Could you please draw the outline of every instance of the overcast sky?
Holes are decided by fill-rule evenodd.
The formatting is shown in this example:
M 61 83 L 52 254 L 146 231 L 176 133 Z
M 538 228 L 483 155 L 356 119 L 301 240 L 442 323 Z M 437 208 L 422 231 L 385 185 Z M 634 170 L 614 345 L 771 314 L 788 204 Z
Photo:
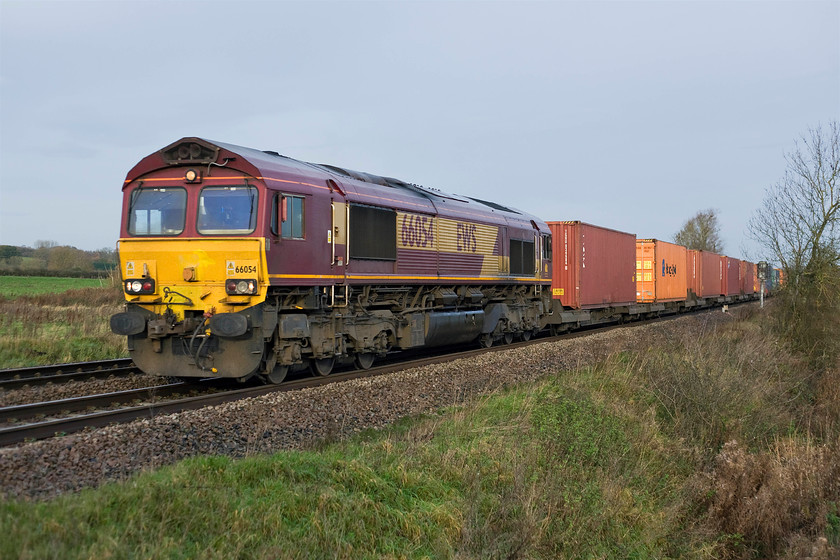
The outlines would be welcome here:
M 768 188 L 784 175 L 784 155 L 808 129 L 840 118 L 840 2 L 664 2 L 458 2 L 82 1 L 0 0 L 0 244 L 33 246 L 42 239 L 89 250 L 114 246 L 119 234 L 122 181 L 138 160 L 182 137 L 193 136 L 278 152 L 298 159 L 343 166 L 510 205 L 551 220 L 581 220 L 668 241 L 697 210 L 718 208 L 726 254 L 742 257 L 747 221 Z

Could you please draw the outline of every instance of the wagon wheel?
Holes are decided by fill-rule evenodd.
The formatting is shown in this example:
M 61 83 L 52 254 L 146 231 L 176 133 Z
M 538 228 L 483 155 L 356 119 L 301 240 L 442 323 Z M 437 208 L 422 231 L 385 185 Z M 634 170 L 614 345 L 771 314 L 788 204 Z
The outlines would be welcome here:
M 270 373 L 265 376 L 268 381 L 272 384 L 280 384 L 286 377 L 288 373 L 289 369 L 289 365 L 282 365 L 280 366 L 275 366 Z
M 480 347 L 484 348 L 488 348 L 492 347 L 493 343 L 493 337 L 491 333 L 481 335 L 479 339 L 479 343 Z
M 356 368 L 362 370 L 366 370 L 370 368 L 374 362 L 376 356 L 372 353 L 356 353 L 354 357 L 354 364 Z
M 527 341 L 526 342 L 530 340 L 532 335 L 532 331 L 528 330 L 526 330 L 522 332 L 521 336 L 523 341 Z
M 503 343 L 507 345 L 507 344 L 511 344 L 513 341 L 514 337 L 513 333 L 509 332 L 505 332 L 503 336 Z
M 331 358 L 315 359 L 311 359 L 309 363 L 310 370 L 314 373 L 323 376 L 328 376 L 331 372 L 335 363 L 335 357 L 329 357 Z

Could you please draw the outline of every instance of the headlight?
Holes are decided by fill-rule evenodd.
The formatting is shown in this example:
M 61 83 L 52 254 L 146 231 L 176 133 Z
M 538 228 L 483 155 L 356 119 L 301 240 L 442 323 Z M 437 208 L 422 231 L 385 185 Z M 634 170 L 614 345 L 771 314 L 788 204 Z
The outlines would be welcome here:
M 248 279 L 244 279 L 238 280 L 234 279 L 228 281 L 226 284 L 226 292 L 230 295 L 253 295 L 257 294 L 258 288 L 256 280 Z
M 125 292 L 129 294 L 153 294 L 155 291 L 155 282 L 151 279 L 143 279 L 141 280 L 127 280 L 125 283 Z

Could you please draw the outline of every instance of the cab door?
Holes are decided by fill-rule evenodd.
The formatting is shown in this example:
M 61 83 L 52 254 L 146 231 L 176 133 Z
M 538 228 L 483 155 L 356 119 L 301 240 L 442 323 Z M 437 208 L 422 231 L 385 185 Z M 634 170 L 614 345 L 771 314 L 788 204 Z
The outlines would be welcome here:
M 343 189 L 337 182 L 331 179 L 327 181 L 331 191 L 330 206 L 331 226 L 327 233 L 327 240 L 330 250 L 330 265 L 334 288 L 333 293 L 333 305 L 346 305 L 348 295 L 346 283 L 347 244 L 349 209 Z

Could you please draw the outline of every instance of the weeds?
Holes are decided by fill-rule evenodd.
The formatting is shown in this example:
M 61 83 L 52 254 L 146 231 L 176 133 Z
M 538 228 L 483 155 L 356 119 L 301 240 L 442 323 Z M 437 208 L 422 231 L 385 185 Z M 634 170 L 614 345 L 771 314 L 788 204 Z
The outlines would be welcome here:
M 116 288 L 86 288 L 55 294 L 41 294 L 8 299 L 0 297 L 0 368 L 20 367 L 46 364 L 116 358 L 127 355 L 125 339 L 110 332 L 109 317 L 122 309 L 122 295 Z
M 744 541 L 735 547 L 722 547 L 729 557 L 748 558 L 756 551 L 765 556 L 779 554 L 786 546 L 806 556 L 823 534 L 833 547 L 837 545 L 837 528 L 840 523 L 836 514 L 836 505 L 840 499 L 840 438 L 830 445 L 816 446 L 812 442 L 786 439 L 777 441 L 772 449 L 752 454 L 735 441 L 726 443 L 715 459 L 713 469 L 708 476 L 705 487 L 707 523 L 724 534 L 739 534 Z

